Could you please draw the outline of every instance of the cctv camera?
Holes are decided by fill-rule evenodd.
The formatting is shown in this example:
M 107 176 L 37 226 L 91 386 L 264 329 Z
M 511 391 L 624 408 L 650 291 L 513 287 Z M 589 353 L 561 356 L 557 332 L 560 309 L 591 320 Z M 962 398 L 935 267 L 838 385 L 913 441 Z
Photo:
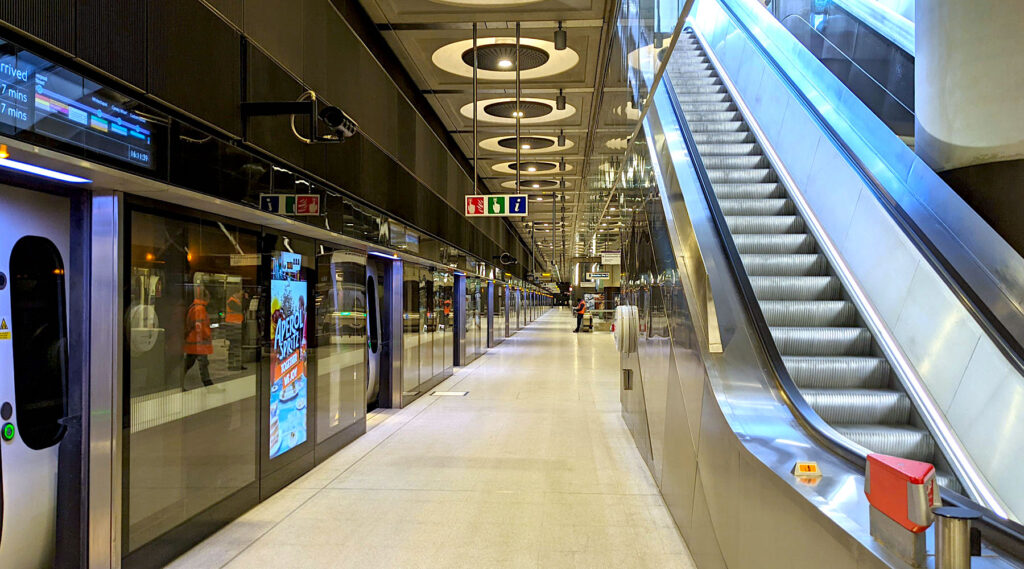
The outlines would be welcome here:
M 334 106 L 327 106 L 320 110 L 318 114 L 320 119 L 326 123 L 335 133 L 332 137 L 338 140 L 351 137 L 359 130 L 358 124 L 339 108 Z

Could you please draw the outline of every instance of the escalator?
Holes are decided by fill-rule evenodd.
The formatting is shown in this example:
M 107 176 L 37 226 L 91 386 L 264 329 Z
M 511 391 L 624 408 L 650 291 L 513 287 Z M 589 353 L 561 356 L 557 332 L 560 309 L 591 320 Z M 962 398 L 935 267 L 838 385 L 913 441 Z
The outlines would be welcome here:
M 929 430 L 925 427 L 883 353 L 801 216 L 692 30 L 685 30 L 668 65 L 667 72 L 721 210 L 761 310 L 788 373 L 814 411 L 844 437 L 872 451 L 936 464 L 939 485 L 959 493 L 962 487 L 950 471 Z

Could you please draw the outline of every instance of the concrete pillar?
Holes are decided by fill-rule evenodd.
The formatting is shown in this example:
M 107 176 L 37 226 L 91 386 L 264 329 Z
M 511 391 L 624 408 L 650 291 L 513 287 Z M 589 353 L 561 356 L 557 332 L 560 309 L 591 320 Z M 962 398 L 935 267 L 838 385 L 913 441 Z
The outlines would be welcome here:
M 919 156 L 937 172 L 984 218 L 1019 251 L 1024 251 L 1024 218 L 1021 214 L 1024 195 L 1024 24 L 1024 2 L 1001 0 L 918 0 L 915 31 L 915 149 Z

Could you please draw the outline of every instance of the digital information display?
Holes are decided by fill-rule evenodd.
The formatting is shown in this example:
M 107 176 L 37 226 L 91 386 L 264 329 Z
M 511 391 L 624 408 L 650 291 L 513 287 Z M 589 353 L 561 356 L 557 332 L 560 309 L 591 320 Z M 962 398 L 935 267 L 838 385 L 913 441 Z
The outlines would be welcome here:
M 306 329 L 307 287 L 302 269 L 302 255 L 280 251 L 272 259 L 270 335 L 271 339 L 270 377 L 271 381 L 270 403 L 269 456 L 275 458 L 307 440 L 307 333 Z
M 24 131 L 33 132 L 143 167 L 154 168 L 154 149 L 153 122 L 138 113 L 139 103 L 8 42 L 0 40 L 0 130 L 14 134 Z

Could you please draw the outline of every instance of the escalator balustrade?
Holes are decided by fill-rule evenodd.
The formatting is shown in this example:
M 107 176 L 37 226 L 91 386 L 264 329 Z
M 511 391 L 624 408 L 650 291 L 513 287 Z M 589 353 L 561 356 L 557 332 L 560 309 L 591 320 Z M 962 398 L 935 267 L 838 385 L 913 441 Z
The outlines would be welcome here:
M 873 451 L 936 464 L 940 485 L 960 492 L 959 482 L 945 469 L 945 463 L 930 432 L 921 425 L 911 402 L 858 312 L 795 206 L 692 30 L 686 30 L 669 61 L 668 74 L 750 282 L 787 370 L 811 407 L 843 436 Z

